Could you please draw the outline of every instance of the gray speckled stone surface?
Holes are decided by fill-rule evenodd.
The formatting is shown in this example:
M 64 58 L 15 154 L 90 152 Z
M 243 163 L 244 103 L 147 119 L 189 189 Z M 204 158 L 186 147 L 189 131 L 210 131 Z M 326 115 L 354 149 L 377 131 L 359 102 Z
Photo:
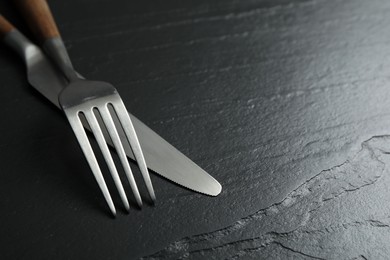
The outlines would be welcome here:
M 237 221 L 225 228 L 219 230 L 185 238 L 170 244 L 165 250 L 144 259 L 177 258 L 181 257 L 195 259 L 235 259 L 239 258 L 252 259 L 266 258 L 279 259 L 293 258 L 312 259 L 354 259 L 358 258 L 385 259 L 389 254 L 390 249 L 387 244 L 387 240 L 390 234 L 390 217 L 384 206 L 388 203 L 390 176 L 389 161 L 390 136 L 378 136 L 364 142 L 360 151 L 344 163 L 319 173 L 294 190 L 283 200 Z
M 132 210 L 128 216 L 122 210 L 114 221 L 111 217 L 64 116 L 27 85 L 22 64 L 17 56 L 3 46 L 0 50 L 0 84 L 2 91 L 0 138 L 0 259 L 208 259 L 387 259 L 389 254 L 389 207 L 390 98 L 390 5 L 389 1 L 339 0 L 332 1 L 320 0 L 263 0 L 115 1 L 103 0 L 53 1 L 51 5 L 76 68 L 88 78 L 108 81 L 116 86 L 126 104 L 134 114 L 220 181 L 223 186 L 223 193 L 215 198 L 200 195 L 179 187 L 156 175 L 152 176 L 158 199 L 157 205 Z M 9 3 L 0 3 L 2 13 L 24 29 L 23 22 Z

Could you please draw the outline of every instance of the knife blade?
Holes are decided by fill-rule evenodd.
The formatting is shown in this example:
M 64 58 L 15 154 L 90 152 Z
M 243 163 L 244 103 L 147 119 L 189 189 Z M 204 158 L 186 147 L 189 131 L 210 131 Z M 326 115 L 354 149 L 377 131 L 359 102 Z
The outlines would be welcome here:
M 154 172 L 182 186 L 194 191 L 211 196 L 217 196 L 222 190 L 221 184 L 205 171 L 148 127 L 133 115 L 129 113 L 143 150 L 146 162 L 149 168 Z M 11 47 L 24 59 L 27 69 L 27 77 L 30 84 L 39 92 L 59 108 L 58 96 L 62 89 L 66 86 L 67 82 L 64 77 L 44 54 L 41 49 L 30 41 L 21 33 L 17 29 L 13 29 L 3 37 L 4 42 Z M 134 160 L 134 156 L 129 145 L 124 145 L 127 156 Z M 85 129 L 90 130 L 88 124 L 84 124 Z M 105 133 L 106 140 L 110 140 L 107 133 Z M 124 135 L 123 131 L 118 134 Z

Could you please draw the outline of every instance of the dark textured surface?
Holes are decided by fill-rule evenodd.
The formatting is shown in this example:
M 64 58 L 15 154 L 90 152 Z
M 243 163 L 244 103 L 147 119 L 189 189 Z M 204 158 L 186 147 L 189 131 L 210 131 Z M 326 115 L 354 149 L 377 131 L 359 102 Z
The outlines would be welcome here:
M 215 198 L 200 195 L 174 185 L 156 175 L 152 176 L 158 199 L 157 206 L 120 214 L 115 220 L 109 217 L 104 201 L 83 158 L 71 131 L 61 114 L 26 84 L 23 67 L 17 56 L 4 47 L 0 49 L 0 83 L 4 99 L 0 106 L 3 122 L 0 126 L 0 198 L 0 249 L 1 259 L 175 259 L 261 259 L 387 259 L 390 252 L 390 207 L 388 201 L 390 193 L 390 105 L 388 101 L 390 94 L 390 5 L 389 1 L 339 0 L 308 0 L 292 1 L 251 0 L 135 1 L 84 0 L 80 1 L 50 1 L 54 13 L 75 65 L 84 76 L 113 83 L 132 112 L 220 181 L 223 187 L 223 193 Z M 18 25 L 24 24 L 7 3 L 1 3 L 2 12 Z

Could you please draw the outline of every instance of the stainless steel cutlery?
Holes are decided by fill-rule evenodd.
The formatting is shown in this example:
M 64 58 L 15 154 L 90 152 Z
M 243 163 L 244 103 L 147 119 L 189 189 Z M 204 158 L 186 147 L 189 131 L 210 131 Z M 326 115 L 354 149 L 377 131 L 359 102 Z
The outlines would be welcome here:
M 137 160 L 150 196 L 154 200 L 155 196 L 146 166 L 167 178 L 179 184 L 196 191 L 215 196 L 221 192 L 221 186 L 217 181 L 146 126 L 136 118 L 127 112 L 121 99 L 114 87 L 107 83 L 86 80 L 74 70 L 46 2 L 42 0 L 25 0 L 19 2 L 33 30 L 43 43 L 43 48 L 52 59 L 48 60 L 39 47 L 33 44 L 3 18 L 0 15 L 0 35 L 6 44 L 12 47 L 24 58 L 28 72 L 28 79 L 31 85 L 64 111 L 68 119 L 107 202 L 113 214 L 115 214 L 115 208 L 96 159 L 85 132 L 84 128 L 91 130 L 101 150 L 126 209 L 130 207 L 127 198 L 107 144 L 115 147 L 137 202 L 141 206 L 142 200 L 127 160 L 126 155 Z
M 62 54 L 67 56 L 66 50 L 62 41 L 58 30 L 46 1 L 42 0 L 22 0 L 19 4 L 30 26 L 58 66 L 64 74 L 67 80 L 67 85 L 61 92 L 59 96 L 59 103 L 69 122 L 99 186 L 112 213 L 116 216 L 116 210 L 99 165 L 82 124 L 81 120 L 85 120 L 90 127 L 102 153 L 108 167 L 125 208 L 129 211 L 129 203 L 116 167 L 104 137 L 102 129 L 106 129 L 115 147 L 137 203 L 140 208 L 142 205 L 142 200 L 130 166 L 124 151 L 122 143 L 127 142 L 130 146 L 137 161 L 150 196 L 153 201 L 155 200 L 155 195 L 146 164 L 137 136 L 130 118 L 120 96 L 115 88 L 110 84 L 103 82 L 86 80 L 78 77 L 69 59 L 64 63 L 56 55 L 58 52 L 52 50 L 61 45 Z M 120 127 L 124 130 L 126 138 L 120 139 L 117 129 Z M 112 117 L 117 117 L 119 124 L 115 125 Z M 99 124 L 97 117 L 103 118 Z

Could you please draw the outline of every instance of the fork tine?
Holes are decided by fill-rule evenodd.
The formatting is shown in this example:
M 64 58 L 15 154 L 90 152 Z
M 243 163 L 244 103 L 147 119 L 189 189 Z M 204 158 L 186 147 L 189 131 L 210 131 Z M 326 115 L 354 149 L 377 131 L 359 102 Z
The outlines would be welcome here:
M 105 124 L 115 148 L 121 161 L 122 165 L 134 194 L 135 199 L 139 207 L 142 207 L 142 200 L 137 186 L 131 169 L 126 155 L 121 141 L 115 125 L 112 118 L 107 106 L 103 106 L 105 107 L 101 107 L 99 111 L 104 123 Z
M 143 153 L 134 128 L 125 106 L 119 97 L 118 100 L 112 104 L 121 124 L 126 136 L 137 162 L 140 169 L 148 191 L 150 198 L 154 203 L 156 199 L 153 187 L 143 154 Z
M 83 126 L 79 118 L 79 112 L 71 112 L 65 110 L 66 115 L 75 135 L 76 135 L 77 139 L 91 169 L 99 186 L 110 209 L 113 215 L 116 216 L 116 212 L 115 207 L 102 174 L 99 166 Z
M 129 211 L 129 203 L 121 181 L 110 152 L 101 129 L 98 122 L 93 110 L 83 112 L 87 120 L 102 152 L 104 158 L 106 162 L 119 193 L 122 201 L 127 211 Z

